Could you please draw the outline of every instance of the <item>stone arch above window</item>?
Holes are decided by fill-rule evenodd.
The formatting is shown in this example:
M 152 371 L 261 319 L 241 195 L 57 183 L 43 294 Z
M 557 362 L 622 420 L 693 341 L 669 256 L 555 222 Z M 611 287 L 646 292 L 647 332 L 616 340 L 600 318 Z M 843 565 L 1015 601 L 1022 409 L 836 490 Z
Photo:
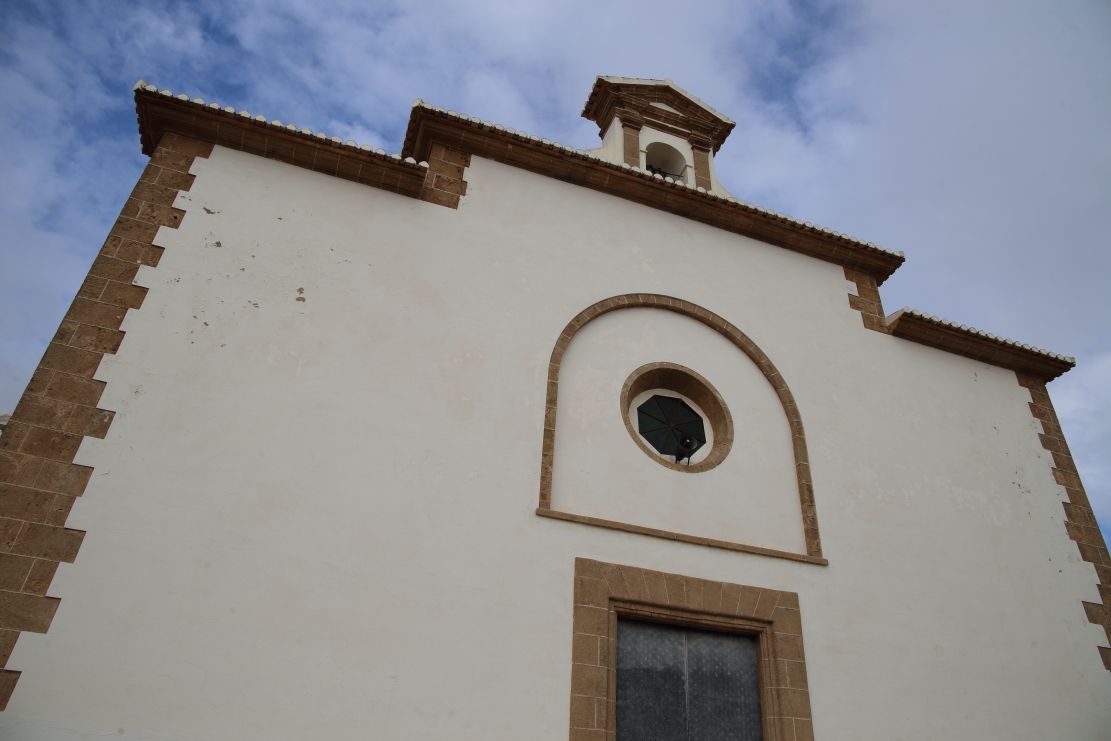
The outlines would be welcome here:
M 826 564 L 822 553 L 804 430 L 798 407 L 785 380 L 765 353 L 741 330 L 715 313 L 688 301 L 658 294 L 624 294 L 600 301 L 586 308 L 568 323 L 556 341 L 549 363 L 541 467 L 538 515 L 732 550 L 793 559 L 813 563 Z M 560 368 L 565 353 L 578 332 L 593 320 L 609 313 L 631 308 L 647 308 L 673 312 L 695 320 L 717 332 L 749 359 L 769 383 L 777 398 L 790 431 L 806 554 L 712 539 L 558 511 L 552 508 L 552 489 Z

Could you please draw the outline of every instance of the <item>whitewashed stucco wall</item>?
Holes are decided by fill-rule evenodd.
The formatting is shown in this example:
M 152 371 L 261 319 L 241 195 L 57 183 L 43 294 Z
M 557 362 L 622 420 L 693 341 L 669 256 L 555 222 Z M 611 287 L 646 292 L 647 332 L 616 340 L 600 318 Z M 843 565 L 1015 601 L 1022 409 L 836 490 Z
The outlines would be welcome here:
M 139 277 L 151 289 L 142 309 L 127 316 L 124 346 L 97 373 L 109 383 L 101 406 L 119 412 L 105 441 L 86 439 L 77 460 L 97 469 L 69 524 L 89 531 L 76 564 L 61 567 L 51 592 L 63 600 L 48 635 L 23 635 L 9 665 L 26 670 L 0 723 L 0 737 L 33 741 L 108 736 L 139 739 L 445 738 L 557 740 L 567 738 L 573 560 L 577 556 L 800 593 L 815 732 L 818 739 L 1102 739 L 1111 725 L 1111 679 L 1095 651 L 1102 632 L 1086 622 L 1080 600 L 1097 598 L 1094 573 L 1064 534 L 1059 496 L 1021 389 L 1010 372 L 866 330 L 845 299 L 850 287 L 838 267 L 611 197 L 476 158 L 467 172 L 468 192 L 458 212 L 218 147 L 178 203 L 188 211 L 180 230 L 161 230 L 164 259 Z M 735 553 L 535 517 L 547 362 L 565 322 L 598 299 L 625 292 L 660 292 L 688 299 L 720 314 L 750 334 L 788 379 L 806 427 L 827 567 Z M 626 435 L 604 439 L 613 460 L 647 465 Z M 613 465 L 594 471 L 600 485 L 620 493 L 625 471 Z M 772 511 L 768 537 L 789 538 L 792 526 Z M 616 372 L 619 346 L 598 367 Z M 617 414 L 617 399 L 606 399 L 601 414 Z

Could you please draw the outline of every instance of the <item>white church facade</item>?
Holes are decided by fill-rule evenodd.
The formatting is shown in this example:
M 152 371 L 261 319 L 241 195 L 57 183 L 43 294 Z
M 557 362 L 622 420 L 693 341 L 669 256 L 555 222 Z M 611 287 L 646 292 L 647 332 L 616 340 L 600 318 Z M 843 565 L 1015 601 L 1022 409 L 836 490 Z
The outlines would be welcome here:
M 582 114 L 600 125 L 601 147 L 587 152 L 416 102 L 399 157 L 139 83 L 135 95 L 146 167 L 0 439 L 0 738 L 52 741 L 106 736 L 133 739 L 508 739 L 592 741 L 824 741 L 970 739 L 1094 741 L 1111 737 L 1111 561 L 1045 389 L 1073 360 L 908 310 L 885 314 L 878 289 L 904 256 L 740 202 L 723 188 L 713 163 L 734 122 L 669 81 L 599 77 Z

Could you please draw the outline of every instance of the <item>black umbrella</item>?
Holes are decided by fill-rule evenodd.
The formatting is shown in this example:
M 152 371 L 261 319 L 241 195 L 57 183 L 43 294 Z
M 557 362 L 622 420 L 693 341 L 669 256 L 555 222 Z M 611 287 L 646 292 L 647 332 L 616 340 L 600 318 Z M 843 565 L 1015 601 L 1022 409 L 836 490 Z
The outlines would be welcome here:
M 677 463 L 683 459 L 688 459 L 706 443 L 706 436 L 704 422 L 701 416 L 681 399 L 662 395 L 654 395 L 637 408 L 639 432 L 661 455 L 674 456 Z

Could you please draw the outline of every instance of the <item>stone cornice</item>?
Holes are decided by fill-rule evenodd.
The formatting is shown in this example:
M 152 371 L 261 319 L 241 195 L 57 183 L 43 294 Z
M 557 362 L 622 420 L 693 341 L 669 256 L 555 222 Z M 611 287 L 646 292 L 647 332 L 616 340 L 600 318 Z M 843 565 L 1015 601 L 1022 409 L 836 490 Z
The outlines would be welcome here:
M 427 164 L 359 146 L 352 142 L 252 114 L 246 111 L 163 90 L 139 81 L 134 90 L 142 150 L 146 154 L 151 154 L 164 134 L 169 132 L 187 136 L 409 196 L 419 196 L 425 183 Z
M 656 208 L 867 274 L 877 287 L 905 261 L 903 255 L 860 240 L 635 168 L 603 160 L 591 153 L 449 111 L 438 110 L 417 100 L 409 119 L 402 154 L 389 154 L 321 133 L 164 90 L 140 81 L 134 90 L 143 153 L 151 154 L 165 133 L 175 133 L 428 201 L 429 154 L 434 143 L 465 154 L 473 154 Z M 875 318 L 889 334 L 1021 372 L 1048 381 L 1071 369 L 1075 360 L 905 309 L 884 320 L 881 314 Z
M 423 160 L 434 143 L 587 187 L 683 216 L 810 256 L 869 273 L 882 282 L 904 262 L 904 255 L 714 193 L 624 165 L 612 163 L 585 152 L 484 121 L 429 106 L 419 100 L 412 110 L 403 147 L 403 155 Z
M 991 364 L 999 366 L 1046 381 L 1054 379 L 1075 366 L 1074 358 L 1038 348 L 950 322 L 910 309 L 902 309 L 887 318 L 886 324 L 892 335 Z
M 661 91 L 697 108 L 699 115 L 712 117 L 725 124 L 734 125 L 733 121 L 698 98 L 669 80 L 604 76 L 597 77 L 582 111 L 582 116 L 592 120 L 593 112 L 607 95 L 617 90 L 630 90 L 635 89 Z
M 711 151 L 717 152 L 736 124 L 670 81 L 627 78 L 598 77 L 582 112 L 583 117 L 596 122 L 602 132 L 607 131 L 616 115 L 624 122 L 627 112 L 631 111 L 641 118 L 645 124 L 685 139 L 709 142 Z

